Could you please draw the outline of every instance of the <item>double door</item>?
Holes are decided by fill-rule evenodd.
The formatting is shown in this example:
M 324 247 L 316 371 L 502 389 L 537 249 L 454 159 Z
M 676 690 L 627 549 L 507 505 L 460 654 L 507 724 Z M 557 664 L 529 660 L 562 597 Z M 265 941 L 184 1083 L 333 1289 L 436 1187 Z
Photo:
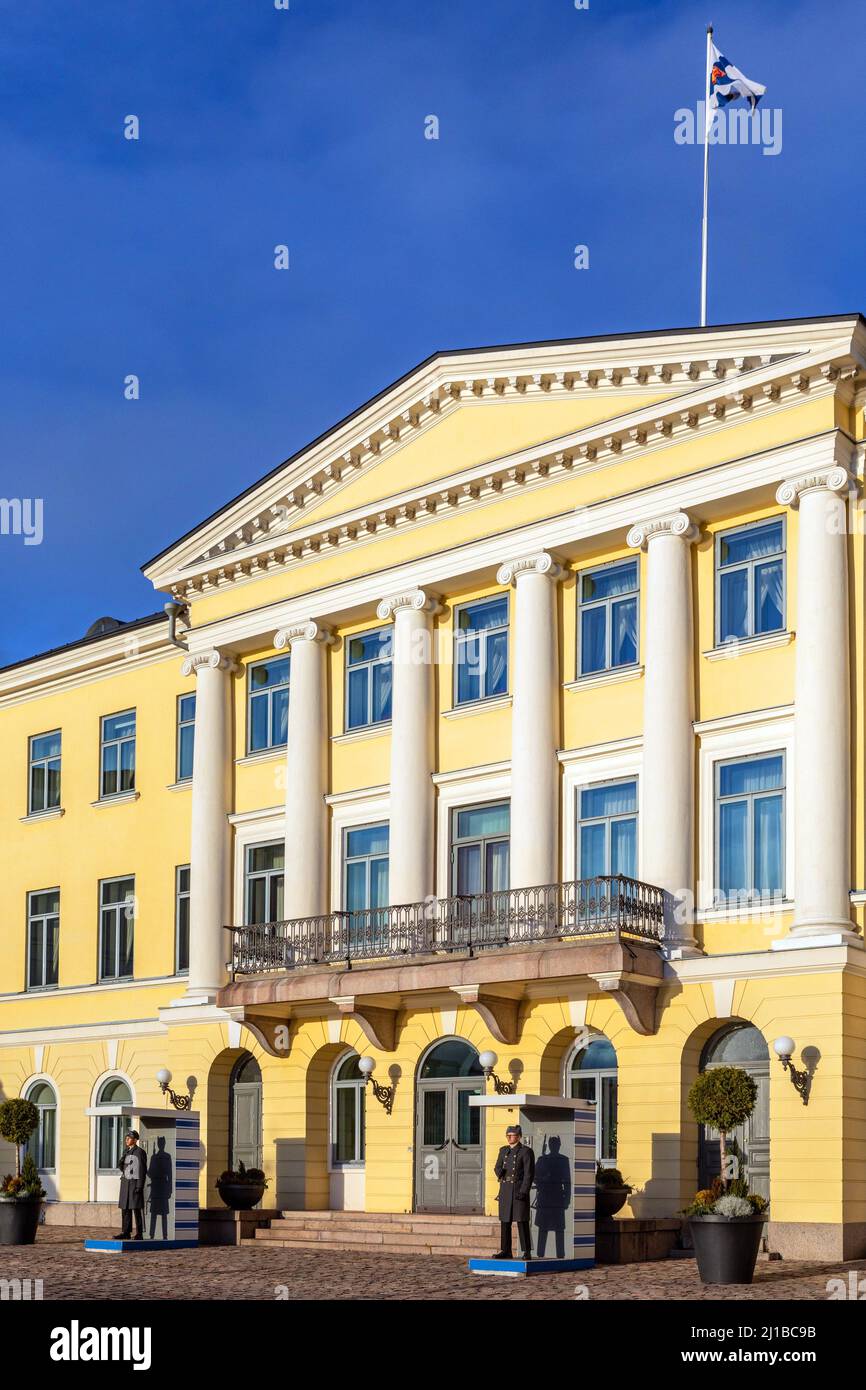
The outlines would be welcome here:
M 479 1079 L 454 1078 L 419 1081 L 417 1091 L 415 1162 L 415 1208 L 422 1212 L 461 1213 L 483 1213 L 483 1110 L 469 1105 L 470 1096 L 483 1094 L 483 1082 Z

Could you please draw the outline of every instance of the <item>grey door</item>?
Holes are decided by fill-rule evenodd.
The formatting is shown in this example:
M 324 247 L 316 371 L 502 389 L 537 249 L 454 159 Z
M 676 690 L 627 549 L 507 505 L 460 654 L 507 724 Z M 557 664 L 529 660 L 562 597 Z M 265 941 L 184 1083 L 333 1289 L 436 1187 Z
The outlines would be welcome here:
M 228 1165 L 235 1170 L 242 1161 L 246 1168 L 260 1168 L 262 1161 L 262 1085 L 260 1068 L 254 1058 L 250 1055 L 240 1059 L 233 1072 L 230 1088 L 230 1129 L 231 1145 Z
M 757 1099 L 753 1113 L 745 1123 L 732 1132 L 728 1140 L 728 1151 L 736 1154 L 739 1160 L 741 1175 L 745 1177 L 751 1190 L 769 1199 L 770 1167 L 769 1106 L 769 1062 L 750 1061 L 736 1063 L 756 1081 Z M 705 1189 L 720 1171 L 720 1153 L 718 1132 L 700 1127 L 699 1186 Z M 710 1063 L 706 1069 L 710 1070 L 717 1064 Z
M 447 1078 L 418 1082 L 416 1097 L 415 1192 L 415 1208 L 421 1212 L 483 1213 L 483 1111 L 469 1105 L 469 1096 L 483 1093 L 483 1082 L 473 1079 Z

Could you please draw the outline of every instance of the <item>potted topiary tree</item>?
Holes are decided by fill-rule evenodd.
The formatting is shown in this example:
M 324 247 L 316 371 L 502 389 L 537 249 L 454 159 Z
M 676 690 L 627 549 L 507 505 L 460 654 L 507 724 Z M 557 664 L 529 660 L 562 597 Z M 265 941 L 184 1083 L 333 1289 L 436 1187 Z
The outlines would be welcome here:
M 38 1127 L 39 1115 L 37 1107 L 30 1101 L 20 1098 L 11 1098 L 0 1104 L 0 1136 L 15 1147 L 16 1173 L 5 1177 L 0 1185 L 0 1245 L 34 1244 L 44 1193 L 32 1155 L 27 1156 L 22 1167 L 21 1148 Z
M 701 1279 L 704 1284 L 752 1284 L 767 1203 L 759 1194 L 750 1194 L 745 1180 L 738 1175 L 732 1183 L 728 1176 L 727 1140 L 731 1132 L 746 1121 L 754 1109 L 757 1093 L 755 1082 L 741 1067 L 723 1066 L 711 1069 L 699 1076 L 689 1091 L 688 1104 L 698 1123 L 718 1131 L 720 1136 L 721 1174 L 710 1189 L 700 1191 L 687 1211 Z
M 267 1180 L 263 1171 L 256 1168 L 247 1169 L 243 1162 L 239 1162 L 237 1170 L 226 1170 L 219 1177 L 216 1187 L 225 1205 L 233 1210 L 240 1211 L 252 1210 L 261 1200 L 267 1186 Z

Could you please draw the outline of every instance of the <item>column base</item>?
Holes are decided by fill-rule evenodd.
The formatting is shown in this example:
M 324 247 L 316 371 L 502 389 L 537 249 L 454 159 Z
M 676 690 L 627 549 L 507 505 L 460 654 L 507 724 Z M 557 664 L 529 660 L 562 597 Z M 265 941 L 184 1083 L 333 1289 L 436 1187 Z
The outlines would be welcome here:
M 694 938 L 669 941 L 671 942 L 663 944 L 663 952 L 666 959 L 670 961 L 677 961 L 706 956 L 705 952 Z
M 802 923 L 791 928 L 787 936 L 774 940 L 770 944 L 770 951 L 806 949 L 814 947 L 841 946 L 864 949 L 864 940 L 849 921 L 825 922 Z

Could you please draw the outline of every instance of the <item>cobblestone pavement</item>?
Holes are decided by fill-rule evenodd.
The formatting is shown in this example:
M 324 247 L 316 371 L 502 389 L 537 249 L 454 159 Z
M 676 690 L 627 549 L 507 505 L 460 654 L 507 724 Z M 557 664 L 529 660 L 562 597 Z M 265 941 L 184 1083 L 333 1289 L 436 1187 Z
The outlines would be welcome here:
M 754 1285 L 706 1289 L 699 1281 L 694 1260 L 671 1260 L 641 1265 L 600 1267 L 585 1272 L 520 1279 L 470 1276 L 461 1258 L 325 1252 L 244 1246 L 118 1256 L 83 1250 L 85 1236 L 105 1237 L 106 1231 L 82 1228 L 42 1227 L 34 1247 L 0 1247 L 0 1279 L 42 1279 L 44 1300 L 274 1300 L 283 1285 L 282 1297 L 294 1300 L 574 1300 L 583 1284 L 591 1300 L 826 1300 L 828 1279 L 846 1276 L 858 1263 L 828 1265 L 802 1262 L 759 1262 Z M 857 1278 L 865 1277 L 862 1260 Z

